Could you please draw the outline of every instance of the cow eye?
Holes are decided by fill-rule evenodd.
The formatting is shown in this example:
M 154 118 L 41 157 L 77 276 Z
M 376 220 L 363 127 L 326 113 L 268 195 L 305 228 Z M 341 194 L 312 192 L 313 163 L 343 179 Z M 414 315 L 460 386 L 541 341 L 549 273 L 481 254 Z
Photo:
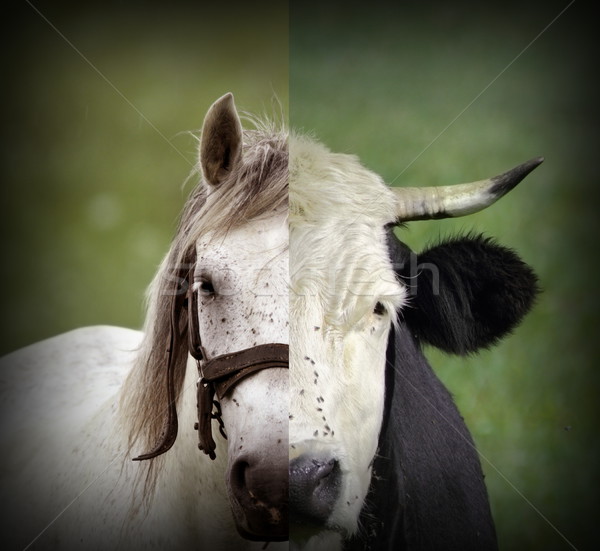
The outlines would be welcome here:
M 385 307 L 381 302 L 377 302 L 373 310 L 374 315 L 383 316 L 387 311 Z

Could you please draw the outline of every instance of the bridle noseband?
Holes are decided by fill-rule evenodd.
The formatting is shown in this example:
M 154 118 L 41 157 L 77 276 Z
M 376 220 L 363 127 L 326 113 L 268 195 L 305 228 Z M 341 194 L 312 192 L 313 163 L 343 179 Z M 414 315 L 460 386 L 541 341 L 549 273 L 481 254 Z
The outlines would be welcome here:
M 176 440 L 178 429 L 176 406 L 175 369 L 177 353 L 187 335 L 188 352 L 197 362 L 199 377 L 197 384 L 197 402 L 198 420 L 194 428 L 198 430 L 199 448 L 214 461 L 216 445 L 212 437 L 212 419 L 217 419 L 222 436 L 226 438 L 219 402 L 214 399 L 215 393 L 220 400 L 244 378 L 258 371 L 269 368 L 289 368 L 289 348 L 288 344 L 274 343 L 264 344 L 235 352 L 219 355 L 209 360 L 202 346 L 200 335 L 198 317 L 198 298 L 193 289 L 193 277 L 195 265 L 195 250 L 189 262 L 177 270 L 177 281 L 185 281 L 187 289 L 182 290 L 178 288 L 172 299 L 170 341 L 167 350 L 167 366 L 166 381 L 168 401 L 166 426 L 160 441 L 152 451 L 134 458 L 135 461 L 151 459 L 168 451 Z M 187 322 L 183 329 L 179 329 L 181 314 L 187 307 Z

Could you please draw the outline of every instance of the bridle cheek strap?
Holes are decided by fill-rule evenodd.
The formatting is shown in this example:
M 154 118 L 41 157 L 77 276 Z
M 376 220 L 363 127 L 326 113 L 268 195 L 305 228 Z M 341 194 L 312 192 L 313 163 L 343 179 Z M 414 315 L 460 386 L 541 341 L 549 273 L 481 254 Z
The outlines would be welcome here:
M 186 300 L 189 304 L 189 286 L 190 276 L 186 269 L 183 267 L 178 270 L 177 276 L 180 281 L 188 280 L 188 294 L 177 289 L 172 299 L 170 315 L 170 338 L 167 353 L 166 385 L 167 389 L 167 421 L 160 441 L 152 450 L 133 459 L 135 462 L 154 458 L 168 451 L 174 445 L 178 431 L 178 422 L 176 409 L 175 366 L 178 351 L 184 344 L 186 330 L 188 330 L 188 325 L 180 330 L 180 316 L 186 305 Z
M 215 393 L 219 400 L 228 394 L 234 386 L 246 377 L 264 369 L 277 368 L 289 369 L 289 345 L 280 343 L 270 343 L 218 356 L 206 362 L 198 361 L 200 376 L 197 395 L 199 444 L 199 448 L 212 459 L 216 458 L 215 451 L 216 446 L 212 436 L 212 419 L 218 419 L 222 435 L 226 437 L 222 429 L 222 422 L 219 402 L 214 401 Z M 213 413 L 213 404 L 217 412 Z
M 237 384 L 246 377 L 258 371 L 269 368 L 289 368 L 289 348 L 287 344 L 274 343 L 261 345 L 236 352 L 224 354 L 207 361 L 207 356 L 202 346 L 198 318 L 197 294 L 193 290 L 193 277 L 195 258 L 195 252 L 190 260 L 191 267 L 188 271 L 184 266 L 178 270 L 177 276 L 179 281 L 187 281 L 187 293 L 179 291 L 173 297 L 171 308 L 171 320 L 170 339 L 167 355 L 166 383 L 168 404 L 166 425 L 159 443 L 149 452 L 134 458 L 135 461 L 151 459 L 168 451 L 173 445 L 177 437 L 178 425 L 176 406 L 175 371 L 177 352 L 184 344 L 186 330 L 189 354 L 196 359 L 200 376 L 197 386 L 197 402 L 198 422 L 195 426 L 199 435 L 199 448 L 214 461 L 216 445 L 212 437 L 212 419 L 219 421 L 221 435 L 225 436 L 219 402 L 214 400 L 215 393 L 220 400 Z M 187 305 L 187 325 L 180 329 L 180 318 Z

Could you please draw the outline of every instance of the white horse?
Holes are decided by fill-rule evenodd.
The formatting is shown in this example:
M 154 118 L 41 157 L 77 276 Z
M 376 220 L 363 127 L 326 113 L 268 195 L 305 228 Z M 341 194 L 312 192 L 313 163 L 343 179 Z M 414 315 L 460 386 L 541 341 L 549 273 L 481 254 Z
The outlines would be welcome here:
M 355 156 L 333 153 L 312 138 L 293 134 L 290 139 L 290 427 L 290 540 L 294 549 L 336 551 L 355 537 L 378 542 L 372 546 L 357 544 L 356 549 L 492 549 L 495 537 L 478 459 L 467 431 L 448 394 L 432 373 L 419 347 L 425 341 L 454 353 L 466 353 L 492 344 L 517 324 L 531 305 L 536 291 L 535 276 L 511 251 L 471 236 L 433 248 L 423 266 L 406 265 L 413 257 L 406 245 L 396 243 L 390 228 L 407 221 L 465 215 L 485 208 L 511 189 L 542 160 L 537 158 L 500 176 L 485 181 L 434 188 L 388 188 L 379 176 L 363 167 Z M 372 481 L 372 467 L 380 459 L 386 464 Z M 428 287 L 427 273 L 433 273 L 433 288 Z M 366 496 L 375 481 L 377 493 Z M 361 511 L 367 513 L 366 521 L 360 520 Z M 396 388 L 387 385 L 396 377 Z M 411 292 L 419 281 L 419 293 Z M 386 449 L 384 458 L 376 452 Z
M 187 201 L 174 241 L 151 286 L 144 333 L 118 327 L 92 327 L 75 330 L 17 351 L 1 359 L 2 393 L 2 537 L 4 549 L 250 549 L 287 539 L 288 449 L 288 158 L 287 131 L 257 121 L 255 130 L 243 130 L 230 93 L 213 104 L 205 118 L 200 143 L 200 167 L 203 179 Z M 210 430 L 213 391 L 221 407 L 212 414 L 222 420 L 228 440 L 217 434 L 213 443 Z M 270 548 L 287 547 L 286 543 L 273 543 Z M 203 380 L 197 393 L 198 369 Z M 213 461 L 197 449 L 200 444 Z

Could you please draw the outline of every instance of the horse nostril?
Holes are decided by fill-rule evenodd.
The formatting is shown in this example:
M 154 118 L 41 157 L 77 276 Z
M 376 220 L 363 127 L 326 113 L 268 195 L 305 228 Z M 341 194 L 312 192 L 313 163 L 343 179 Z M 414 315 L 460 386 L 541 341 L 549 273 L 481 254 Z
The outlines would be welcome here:
M 285 469 L 278 469 L 276 465 L 264 465 L 260 462 L 250 462 L 243 460 L 238 460 L 233 465 L 229 474 L 231 488 L 236 496 L 243 502 L 249 499 L 255 502 L 259 500 L 266 503 L 279 506 L 287 501 L 288 487 L 288 475 Z
M 284 465 L 266 464 L 257 459 L 247 458 L 247 460 L 240 459 L 234 462 L 229 472 L 229 486 L 236 503 L 245 520 L 238 527 L 238 531 L 247 539 L 264 541 L 266 539 L 280 541 L 288 538 L 288 472 Z
M 231 488 L 235 495 L 240 495 L 244 492 L 246 485 L 246 470 L 248 467 L 248 463 L 245 461 L 236 461 L 232 467 L 229 475 Z
M 322 524 L 326 522 L 331 514 L 339 494 L 341 479 L 341 473 L 338 461 L 332 458 L 326 459 L 303 455 L 291 461 L 289 468 L 289 493 L 291 522 L 297 524 L 312 524 L 317 523 Z

